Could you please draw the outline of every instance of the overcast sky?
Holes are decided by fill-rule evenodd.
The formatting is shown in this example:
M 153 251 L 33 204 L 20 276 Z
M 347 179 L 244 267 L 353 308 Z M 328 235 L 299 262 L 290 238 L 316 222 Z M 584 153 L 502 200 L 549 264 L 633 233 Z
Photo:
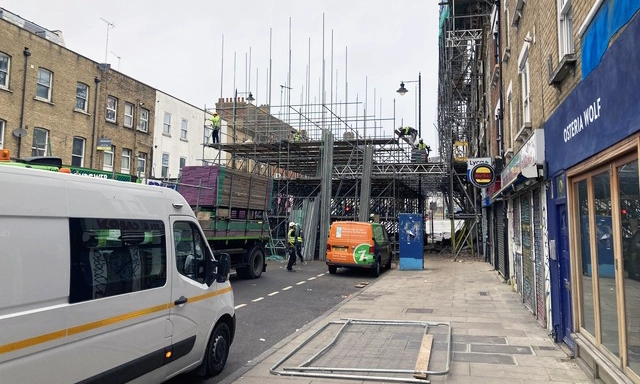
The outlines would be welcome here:
M 269 69 L 271 65 L 271 96 L 272 114 L 278 115 L 279 105 L 288 104 L 314 104 L 321 102 L 321 82 L 323 75 L 323 40 L 326 102 L 351 103 L 347 112 L 334 108 L 339 115 L 362 116 L 366 107 L 368 116 L 377 118 L 386 135 L 392 135 L 395 103 L 395 126 L 406 125 L 417 127 L 417 75 L 422 72 L 422 137 L 435 149 L 436 143 L 438 48 L 438 1 L 434 0 L 251 0 L 237 1 L 203 0 L 116 0 L 106 1 L 84 0 L 3 0 L 2 7 L 47 29 L 62 31 L 67 48 L 98 62 L 108 61 L 114 69 L 184 101 L 200 107 L 213 106 L 219 97 L 233 97 L 235 88 L 243 96 L 250 90 L 259 105 L 269 103 Z M 402 79 L 410 93 L 402 96 L 396 93 Z M 289 62 L 289 36 L 291 36 L 291 66 Z M 291 87 L 289 96 L 284 86 Z

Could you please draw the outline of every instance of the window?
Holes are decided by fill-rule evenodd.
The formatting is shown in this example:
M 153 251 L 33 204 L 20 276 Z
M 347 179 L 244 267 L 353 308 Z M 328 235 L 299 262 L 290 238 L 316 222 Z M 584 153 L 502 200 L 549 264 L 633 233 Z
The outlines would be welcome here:
M 118 101 L 117 98 L 116 98 L 112 96 L 108 96 L 107 98 L 106 117 L 106 121 L 115 123 L 116 122 L 117 110 L 117 105 Z
M 149 110 L 142 108 L 140 110 L 140 123 L 138 129 L 143 132 L 148 132 L 149 112 Z
M 508 26 L 504 29 L 506 30 L 506 47 L 510 47 L 510 28 L 508 27 L 510 24 L 509 22 L 510 20 L 509 15 L 508 0 L 504 0 L 504 10 L 505 24 L 503 25 Z
M 4 135 L 6 123 L 4 120 L 0 120 L 0 149 L 3 148 L 4 148 Z
M 563 56 L 574 53 L 573 29 L 572 22 L 573 14 L 571 6 L 571 0 L 558 0 L 558 33 L 559 55 L 559 60 L 561 60 Z
M 101 218 L 70 218 L 69 223 L 69 231 L 71 235 L 70 278 L 69 303 L 75 303 L 146 290 L 166 285 L 167 254 L 164 222 L 157 220 L 145 220 Z M 141 228 L 136 230 L 130 228 Z
M 138 154 L 137 163 L 137 167 L 138 177 L 145 177 L 146 167 L 147 158 L 147 154 L 143 152 L 139 152 Z
M 531 121 L 530 116 L 530 72 L 528 56 L 529 50 L 529 44 L 528 42 L 524 44 L 518 61 L 519 65 L 520 80 L 522 103 L 522 120 L 523 126 L 530 125 Z
M 46 156 L 47 151 L 47 147 L 49 136 L 48 138 L 49 133 L 48 130 L 41 128 L 34 128 L 33 133 L 32 152 L 31 156 Z
M 81 83 L 77 83 L 76 92 L 76 104 L 75 109 L 83 112 L 87 112 L 88 102 L 88 93 L 89 87 L 85 84 Z
M 162 156 L 162 162 L 161 177 L 164 178 L 168 178 L 169 176 L 169 154 L 167 153 L 163 153 Z
M 113 171 L 114 159 L 115 146 L 110 146 L 112 147 L 108 150 L 104 150 L 103 157 L 103 170 L 108 171 Z
M 128 173 L 130 172 L 131 160 L 132 151 L 131 149 L 123 148 L 122 152 L 121 161 L 121 172 L 124 173 Z
M 36 97 L 43 100 L 47 101 L 51 101 L 52 74 L 53 73 L 41 67 L 38 72 L 37 88 L 36 93 Z
M 180 170 L 185 167 L 186 163 L 186 158 L 184 157 L 180 157 L 180 162 L 179 164 Z
M 186 119 L 182 119 L 181 124 L 181 134 L 180 136 L 181 140 L 187 140 L 188 125 L 188 121 Z
M 206 260 L 213 259 L 198 228 L 194 223 L 182 221 L 174 223 L 173 230 L 177 270 L 183 276 L 203 284 L 205 283 L 206 271 L 205 266 Z
M 1 53 L 0 54 L 0 88 L 8 88 L 9 86 L 9 79 L 10 59 L 8 55 Z
M 170 135 L 171 123 L 171 114 L 166 112 L 164 114 L 163 133 L 163 134 Z
M 126 102 L 125 101 L 124 116 L 124 124 L 123 122 L 124 127 L 128 128 L 132 128 L 133 126 L 134 106 L 134 104 Z
M 74 137 L 73 140 L 72 157 L 71 164 L 72 166 L 83 167 L 84 165 L 84 160 L 85 144 L 86 140 L 81 137 Z

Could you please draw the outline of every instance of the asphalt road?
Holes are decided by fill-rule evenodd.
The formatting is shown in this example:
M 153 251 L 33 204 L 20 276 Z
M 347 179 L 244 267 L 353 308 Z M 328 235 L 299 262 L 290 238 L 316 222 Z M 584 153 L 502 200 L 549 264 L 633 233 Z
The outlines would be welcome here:
M 231 281 L 235 297 L 237 324 L 236 336 L 225 368 L 221 375 L 208 380 L 202 380 L 191 375 L 181 375 L 167 382 L 171 384 L 211 384 L 220 382 L 271 347 L 342 302 L 360 289 L 356 285 L 365 282 L 371 282 L 374 278 L 366 271 L 341 269 L 334 275 L 328 274 L 326 264 L 320 261 L 309 262 L 305 265 L 295 265 L 296 272 L 289 272 L 285 270 L 286 262 L 268 261 L 267 273 L 254 280 L 240 280 L 232 273 Z

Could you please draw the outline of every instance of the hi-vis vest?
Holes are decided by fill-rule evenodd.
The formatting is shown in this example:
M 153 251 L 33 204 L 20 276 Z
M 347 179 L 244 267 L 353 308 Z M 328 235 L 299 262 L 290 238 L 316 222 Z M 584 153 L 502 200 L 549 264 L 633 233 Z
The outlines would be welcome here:
M 295 242 L 295 229 L 290 229 L 288 233 L 288 244 L 293 245 Z
M 220 117 L 221 116 L 215 115 L 214 117 L 209 120 L 212 122 L 212 128 L 215 130 L 219 130 L 221 126 Z

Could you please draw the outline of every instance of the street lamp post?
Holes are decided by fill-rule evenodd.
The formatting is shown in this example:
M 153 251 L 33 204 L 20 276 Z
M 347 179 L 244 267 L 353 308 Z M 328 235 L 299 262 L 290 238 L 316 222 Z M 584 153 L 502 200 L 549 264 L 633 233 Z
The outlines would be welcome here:
M 406 81 L 406 83 L 418 83 L 418 139 L 422 138 L 421 127 L 421 74 L 419 71 L 418 81 Z M 420 214 L 424 215 L 424 207 L 422 193 L 422 189 L 421 176 L 419 173 L 418 178 L 418 192 L 419 196 L 418 203 L 418 209 Z M 400 88 L 396 91 L 403 97 L 409 91 L 405 87 L 405 82 L 401 80 Z
M 421 136 L 421 82 L 421 73 L 419 73 L 418 80 L 416 81 L 406 81 L 406 83 L 418 83 L 418 134 L 420 138 Z M 409 92 L 405 87 L 405 82 L 401 80 L 401 83 L 400 88 L 396 91 L 402 96 Z

